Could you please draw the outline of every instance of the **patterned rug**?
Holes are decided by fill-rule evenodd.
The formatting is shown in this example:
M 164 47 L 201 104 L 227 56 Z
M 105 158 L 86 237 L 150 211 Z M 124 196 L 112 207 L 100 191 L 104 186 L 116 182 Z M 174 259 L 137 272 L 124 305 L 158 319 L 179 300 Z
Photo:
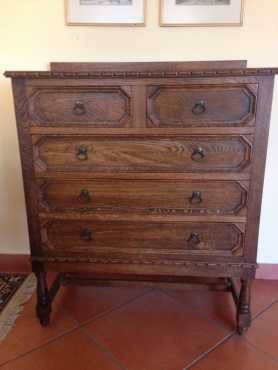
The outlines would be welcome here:
M 14 325 L 17 318 L 22 310 L 24 305 L 29 299 L 32 295 L 35 289 L 36 285 L 36 280 L 34 275 L 32 274 L 28 276 L 26 275 L 14 275 L 0 274 L 0 342 L 3 340 Z
M 4 275 L 0 274 L 0 313 L 4 308 L 10 300 L 14 294 L 19 288 L 27 277 L 26 275 L 8 275 L 4 274 Z

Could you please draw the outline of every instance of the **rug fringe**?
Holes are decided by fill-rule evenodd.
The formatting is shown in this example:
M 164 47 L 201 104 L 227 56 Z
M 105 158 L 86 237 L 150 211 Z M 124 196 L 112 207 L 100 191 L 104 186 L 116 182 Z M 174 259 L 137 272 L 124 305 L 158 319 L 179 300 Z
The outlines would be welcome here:
M 0 315 L 0 342 L 3 341 L 9 332 L 14 326 L 17 319 L 19 315 L 23 309 L 25 303 L 30 299 L 33 294 L 36 287 L 36 278 L 34 274 L 30 274 L 25 280 L 20 287 L 16 292 L 9 302 Z

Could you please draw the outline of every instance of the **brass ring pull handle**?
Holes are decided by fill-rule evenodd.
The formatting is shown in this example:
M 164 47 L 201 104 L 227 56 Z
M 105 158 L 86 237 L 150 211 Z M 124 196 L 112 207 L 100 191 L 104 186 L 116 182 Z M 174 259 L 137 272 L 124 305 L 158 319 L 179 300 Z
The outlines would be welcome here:
M 203 148 L 199 147 L 198 148 L 194 148 L 192 152 L 191 159 L 195 161 L 200 161 L 204 159 L 205 157 L 205 152 Z
M 197 245 L 201 243 L 201 240 L 199 234 L 195 232 L 192 232 L 188 240 L 187 239 L 188 244 L 195 245 Z
M 198 101 L 194 104 L 194 105 L 192 109 L 193 114 L 196 115 L 200 115 L 206 112 L 206 102 L 202 100 Z
M 78 160 L 82 161 L 86 161 L 88 158 L 88 148 L 84 146 L 79 146 L 77 149 L 77 151 L 76 156 Z
M 74 114 L 78 115 L 78 116 L 86 114 L 86 110 L 85 103 L 82 101 L 76 101 L 74 105 L 73 110 Z
M 78 197 L 79 202 L 84 203 L 90 203 L 91 201 L 91 197 L 89 191 L 86 189 L 82 189 Z
M 192 195 L 190 198 L 190 203 L 193 204 L 198 204 L 202 203 L 203 199 L 202 200 L 202 195 L 200 191 L 194 191 L 193 190 Z
M 86 228 L 87 229 L 83 229 L 80 234 L 80 238 L 84 241 L 88 242 L 92 240 L 93 236 L 93 234 L 91 230 Z

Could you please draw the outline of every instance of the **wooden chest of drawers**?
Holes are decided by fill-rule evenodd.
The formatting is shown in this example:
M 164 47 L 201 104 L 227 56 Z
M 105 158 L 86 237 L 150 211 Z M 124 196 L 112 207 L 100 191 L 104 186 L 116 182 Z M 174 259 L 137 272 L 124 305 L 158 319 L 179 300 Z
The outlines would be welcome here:
M 225 283 L 225 289 L 232 292 L 237 306 L 237 327 L 241 334 L 250 324 L 250 286 L 255 274 L 260 209 L 274 76 L 277 69 L 248 69 L 243 61 L 230 62 L 168 63 L 70 63 L 53 63 L 50 72 L 7 72 L 5 76 L 12 77 L 26 198 L 33 270 L 38 278 L 38 301 L 37 312 L 43 326 L 48 324 L 52 301 L 60 285 L 70 273 L 89 272 L 94 280 L 186 281 L 186 278 L 221 278 Z M 46 271 L 61 272 L 50 290 L 46 282 Z M 232 278 L 241 279 L 241 292 L 237 294 Z

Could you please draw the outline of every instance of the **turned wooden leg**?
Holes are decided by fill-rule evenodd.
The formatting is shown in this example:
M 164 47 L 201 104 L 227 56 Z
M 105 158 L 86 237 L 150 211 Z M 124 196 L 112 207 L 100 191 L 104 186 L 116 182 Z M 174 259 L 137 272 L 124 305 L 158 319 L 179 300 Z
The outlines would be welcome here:
M 237 330 L 240 335 L 241 335 L 250 327 L 251 323 L 251 312 L 250 308 L 251 294 L 251 288 L 252 280 L 246 279 L 242 279 L 241 282 L 241 288 L 240 293 L 237 310 Z
M 38 271 L 37 273 L 36 271 L 37 283 L 37 305 L 36 309 L 37 315 L 42 326 L 48 326 L 50 321 L 51 305 L 51 301 L 47 284 L 46 275 L 47 274 L 43 271 Z

